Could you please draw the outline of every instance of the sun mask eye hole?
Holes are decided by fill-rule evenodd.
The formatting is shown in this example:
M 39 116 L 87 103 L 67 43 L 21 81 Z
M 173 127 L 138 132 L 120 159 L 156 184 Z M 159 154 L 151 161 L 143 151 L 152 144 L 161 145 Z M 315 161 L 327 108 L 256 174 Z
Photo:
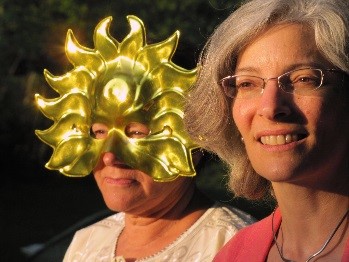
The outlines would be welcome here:
M 125 134 L 130 138 L 143 138 L 149 135 L 150 133 L 150 129 L 144 124 L 137 122 L 132 122 L 127 125 L 125 129 Z
M 99 123 L 95 123 L 91 125 L 90 133 L 91 137 L 98 139 L 103 139 L 107 137 L 108 135 L 108 128 L 105 124 Z

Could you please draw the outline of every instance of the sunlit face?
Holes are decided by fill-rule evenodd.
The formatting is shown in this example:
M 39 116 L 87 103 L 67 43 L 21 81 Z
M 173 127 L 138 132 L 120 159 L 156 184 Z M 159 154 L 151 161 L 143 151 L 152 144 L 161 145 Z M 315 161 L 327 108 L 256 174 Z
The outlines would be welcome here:
M 189 178 L 180 177 L 173 181 L 169 182 L 155 182 L 152 177 L 143 172 L 132 168 L 121 162 L 115 154 L 111 152 L 103 152 L 97 165 L 94 171 L 94 176 L 106 204 L 112 210 L 117 211 L 121 211 L 138 215 L 149 215 L 156 212 L 167 205 L 171 205 L 174 200 L 179 198 L 191 183 L 188 183 Z M 126 128 L 125 133 L 128 137 L 136 139 L 146 137 L 149 133 L 148 127 L 140 123 L 130 123 Z M 92 125 L 92 132 L 96 139 L 105 139 L 108 135 L 108 127 L 100 122 Z
M 279 88 L 276 80 L 269 80 L 262 95 L 247 99 L 243 98 L 234 100 L 232 104 L 233 118 L 242 136 L 250 160 L 256 172 L 271 181 L 288 181 L 305 183 L 322 180 L 324 184 L 329 177 L 321 177 L 321 174 L 333 174 L 342 159 L 346 157 L 349 136 L 347 134 L 348 126 L 347 107 L 333 87 L 339 84 L 340 73 L 325 74 L 323 87 L 311 94 L 304 96 L 285 93 Z M 306 27 L 295 24 L 289 24 L 271 28 L 257 38 L 241 52 L 238 57 L 235 74 L 244 74 L 267 78 L 273 78 L 297 68 L 311 67 L 324 69 L 333 67 L 321 56 L 316 47 L 313 32 Z

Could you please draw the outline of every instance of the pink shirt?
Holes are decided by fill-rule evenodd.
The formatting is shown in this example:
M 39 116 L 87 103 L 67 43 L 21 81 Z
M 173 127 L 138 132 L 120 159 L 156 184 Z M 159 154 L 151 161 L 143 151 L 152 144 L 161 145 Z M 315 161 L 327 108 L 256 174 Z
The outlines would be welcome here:
M 270 249 L 273 243 L 273 234 L 271 229 L 272 221 L 272 214 L 262 220 L 245 228 L 241 230 L 229 241 L 225 245 L 218 253 L 215 257 L 213 261 L 216 262 L 225 262 L 229 261 L 240 262 L 244 261 L 255 262 L 265 262 L 267 258 Z M 281 222 L 281 214 L 279 209 L 276 209 L 274 217 L 274 230 L 277 231 L 280 226 Z M 349 262 L 349 240 L 348 238 L 342 258 L 342 262 Z

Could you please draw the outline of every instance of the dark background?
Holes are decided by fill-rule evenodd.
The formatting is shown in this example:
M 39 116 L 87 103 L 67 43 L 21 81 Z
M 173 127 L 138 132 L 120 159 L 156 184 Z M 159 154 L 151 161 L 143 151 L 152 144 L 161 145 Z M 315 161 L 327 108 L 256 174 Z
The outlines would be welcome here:
M 145 24 L 148 40 L 159 42 L 172 35 L 175 30 L 180 30 L 181 34 L 178 48 L 173 61 L 179 65 L 188 69 L 194 68 L 200 51 L 207 38 L 214 28 L 218 24 L 233 10 L 239 1 L 201 0 L 179 0 L 175 1 L 161 0 L 47 0 L 0 0 L 0 160 L 1 169 L 0 196 L 0 261 L 24 261 L 22 248 L 37 243 L 44 243 L 48 241 L 53 245 L 64 242 L 69 243 L 72 233 L 78 228 L 90 222 L 86 218 L 93 214 L 97 215 L 96 219 L 107 214 L 102 198 L 91 176 L 83 178 L 68 178 L 54 171 L 48 171 L 44 167 L 52 152 L 50 148 L 39 141 L 34 133 L 35 129 L 44 130 L 52 124 L 37 109 L 34 102 L 34 94 L 39 93 L 44 96 L 53 95 L 52 91 L 45 83 L 42 73 L 44 68 L 57 75 L 65 74 L 71 67 L 64 54 L 64 43 L 67 30 L 72 29 L 79 42 L 85 46 L 93 48 L 93 31 L 98 22 L 109 15 L 113 16 L 111 34 L 120 42 L 129 31 L 126 15 L 130 14 L 137 15 Z M 199 183 L 209 195 L 219 200 L 228 201 L 260 218 L 270 212 L 271 206 L 267 203 L 253 203 L 240 200 L 231 200 L 232 196 L 225 190 L 224 168 L 220 162 L 212 158 L 204 169 L 205 175 L 201 175 Z M 53 256 L 48 261 L 55 261 Z

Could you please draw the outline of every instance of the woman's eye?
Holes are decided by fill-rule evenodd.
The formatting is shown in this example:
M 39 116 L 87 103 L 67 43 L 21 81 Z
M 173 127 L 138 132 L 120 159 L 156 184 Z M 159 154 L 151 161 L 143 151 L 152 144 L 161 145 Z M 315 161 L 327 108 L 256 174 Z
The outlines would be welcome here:
M 93 133 L 96 135 L 94 136 L 103 135 L 107 132 L 104 130 L 95 130 Z
M 102 139 L 107 137 L 108 133 L 108 127 L 107 129 L 106 125 L 97 123 L 98 124 L 93 124 L 91 128 L 91 134 L 94 138 L 98 139 Z
M 238 89 L 241 88 L 250 88 L 254 87 L 254 84 L 250 82 L 244 81 L 246 82 L 242 82 L 238 84 Z
M 263 85 L 263 80 L 257 77 L 253 76 L 237 76 L 236 79 L 236 85 L 238 90 L 241 89 L 245 89 L 249 90 L 258 88 L 259 86 Z
M 138 131 L 128 131 L 127 134 L 128 136 L 134 138 L 139 138 L 144 137 L 148 134 Z
M 307 83 L 312 82 L 316 82 L 316 78 L 312 77 L 301 77 L 295 82 L 302 82 Z
M 128 137 L 133 138 L 143 138 L 147 136 L 150 132 L 149 128 L 145 125 L 141 123 L 138 123 L 134 122 L 129 124 L 128 124 L 125 129 L 125 133 Z

